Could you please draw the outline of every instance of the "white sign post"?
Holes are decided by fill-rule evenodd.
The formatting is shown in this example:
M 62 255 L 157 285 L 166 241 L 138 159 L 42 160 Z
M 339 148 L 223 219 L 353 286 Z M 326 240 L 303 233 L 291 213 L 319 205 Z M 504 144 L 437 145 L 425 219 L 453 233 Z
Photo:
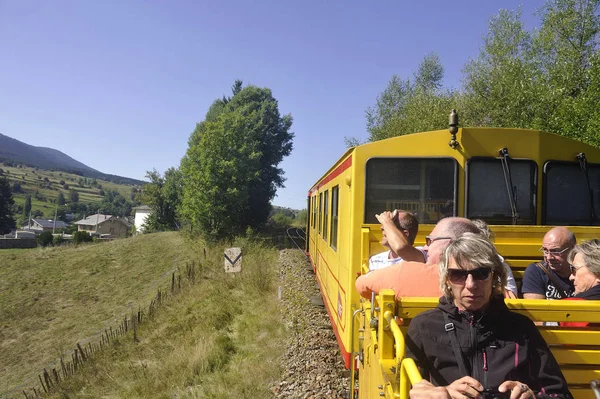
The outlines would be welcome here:
M 229 248 L 225 249 L 224 256 L 224 267 L 226 272 L 231 273 L 237 273 L 241 272 L 242 268 L 242 253 L 241 248 L 237 247 Z

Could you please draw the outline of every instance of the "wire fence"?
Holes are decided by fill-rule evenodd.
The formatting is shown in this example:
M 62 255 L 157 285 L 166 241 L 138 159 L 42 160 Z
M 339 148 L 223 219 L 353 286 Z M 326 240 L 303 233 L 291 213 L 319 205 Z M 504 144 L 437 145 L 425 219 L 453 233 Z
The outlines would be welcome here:
M 128 335 L 132 336 L 134 342 L 138 342 L 138 329 L 140 325 L 152 319 L 160 307 L 169 299 L 181 291 L 182 275 L 185 282 L 192 285 L 196 283 L 196 272 L 204 270 L 201 262 L 191 262 L 186 264 L 182 274 L 180 266 L 175 266 L 177 259 L 175 258 L 173 268 L 162 275 L 147 289 L 143 292 L 141 297 L 145 297 L 153 291 L 157 291 L 151 300 L 143 305 L 133 302 L 127 306 L 123 317 L 116 323 L 111 323 L 99 329 L 87 338 L 76 343 L 74 347 L 66 351 L 59 357 L 41 369 L 36 369 L 31 376 L 17 386 L 2 394 L 1 399 L 11 399 L 23 395 L 27 399 L 41 398 L 52 392 L 60 382 L 65 380 L 74 375 L 83 364 L 93 358 L 116 340 Z M 165 283 L 170 276 L 169 286 Z M 206 258 L 206 248 L 203 254 Z

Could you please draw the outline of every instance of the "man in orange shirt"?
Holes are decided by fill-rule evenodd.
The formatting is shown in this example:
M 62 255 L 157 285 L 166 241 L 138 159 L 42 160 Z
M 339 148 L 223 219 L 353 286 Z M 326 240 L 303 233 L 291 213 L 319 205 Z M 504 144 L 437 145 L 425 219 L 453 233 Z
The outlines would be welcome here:
M 397 299 L 403 297 L 439 297 L 443 294 L 440 290 L 438 267 L 440 255 L 452 239 L 456 238 L 467 232 L 479 234 L 479 230 L 469 219 L 455 217 L 441 219 L 428 237 L 426 237 L 426 244 L 423 248 L 428 254 L 426 263 L 405 261 L 382 269 L 372 271 L 357 278 L 355 285 L 358 291 L 364 298 L 370 298 L 373 292 L 377 294 L 382 289 L 393 289 Z

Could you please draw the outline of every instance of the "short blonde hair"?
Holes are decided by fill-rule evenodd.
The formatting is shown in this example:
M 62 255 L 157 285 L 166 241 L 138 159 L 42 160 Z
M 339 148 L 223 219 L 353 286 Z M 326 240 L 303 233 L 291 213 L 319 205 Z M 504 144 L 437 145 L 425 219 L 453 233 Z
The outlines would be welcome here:
M 507 280 L 507 272 L 493 244 L 479 234 L 469 233 L 464 233 L 463 235 L 451 241 L 441 255 L 439 264 L 440 288 L 446 298 L 453 299 L 453 295 L 451 290 L 447 281 L 449 259 L 452 258 L 456 263 L 460 267 L 467 264 L 477 268 L 487 268 L 492 270 L 493 276 L 493 294 L 503 295 Z
M 582 254 L 583 260 L 588 270 L 598 278 L 600 278 L 600 239 L 593 239 L 580 244 L 575 246 L 570 252 L 568 258 L 568 262 L 571 264 L 574 258 L 578 253 Z

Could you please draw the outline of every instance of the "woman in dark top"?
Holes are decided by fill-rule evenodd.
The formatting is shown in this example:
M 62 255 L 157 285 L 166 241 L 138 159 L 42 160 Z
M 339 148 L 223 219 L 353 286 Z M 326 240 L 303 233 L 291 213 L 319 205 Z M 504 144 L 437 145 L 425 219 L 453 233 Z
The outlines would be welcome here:
M 574 298 L 593 300 L 600 300 L 600 239 L 594 239 L 575 246 L 569 255 L 568 260 L 571 270 L 570 280 L 574 281 L 575 293 Z
M 407 335 L 407 356 L 414 359 L 424 379 L 413 387 L 410 397 L 417 397 L 421 394 L 457 399 L 484 397 L 500 397 L 516 399 L 552 398 L 567 399 L 572 397 L 559 367 L 548 346 L 531 320 L 525 316 L 509 311 L 504 302 L 502 295 L 506 282 L 506 272 L 494 247 L 489 241 L 477 235 L 467 233 L 451 242 L 442 254 L 439 265 L 440 287 L 445 296 L 440 298 L 438 307 L 420 314 L 411 321 Z

